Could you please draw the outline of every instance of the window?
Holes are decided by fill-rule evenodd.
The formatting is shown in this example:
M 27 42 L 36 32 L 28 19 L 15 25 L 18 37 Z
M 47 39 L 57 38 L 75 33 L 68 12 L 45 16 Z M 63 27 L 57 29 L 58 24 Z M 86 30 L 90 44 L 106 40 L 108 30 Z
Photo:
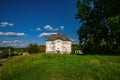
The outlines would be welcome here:
M 54 42 L 51 43 L 54 44 Z

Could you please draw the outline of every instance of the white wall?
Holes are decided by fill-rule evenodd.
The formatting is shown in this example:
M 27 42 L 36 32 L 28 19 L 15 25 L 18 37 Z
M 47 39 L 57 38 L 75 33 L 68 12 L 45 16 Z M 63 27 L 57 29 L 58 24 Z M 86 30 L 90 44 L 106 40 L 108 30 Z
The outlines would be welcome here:
M 71 51 L 71 43 L 72 45 L 71 41 L 63 41 L 58 39 L 54 41 L 46 41 L 46 53 L 53 53 L 51 52 L 58 53 L 58 52 L 61 53 L 70 53 Z

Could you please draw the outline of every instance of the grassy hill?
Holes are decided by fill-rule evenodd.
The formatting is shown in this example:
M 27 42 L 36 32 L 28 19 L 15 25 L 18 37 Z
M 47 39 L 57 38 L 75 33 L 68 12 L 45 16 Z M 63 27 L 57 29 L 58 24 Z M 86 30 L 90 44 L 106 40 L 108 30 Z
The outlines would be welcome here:
M 25 56 L 19 56 L 12 58 L 9 59 L 3 66 L 0 71 L 0 80 L 120 80 L 120 56 L 103 56 L 93 55 L 95 56 L 87 55 L 83 56 L 77 55 L 69 55 L 51 54 L 53 55 L 47 54 L 33 54 L 35 55 Z

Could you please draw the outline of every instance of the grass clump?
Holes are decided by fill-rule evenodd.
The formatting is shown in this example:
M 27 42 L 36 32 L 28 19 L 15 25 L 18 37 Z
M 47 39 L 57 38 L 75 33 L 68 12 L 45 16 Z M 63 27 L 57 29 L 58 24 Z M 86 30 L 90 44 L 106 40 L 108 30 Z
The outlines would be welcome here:
M 32 54 L 34 55 L 24 56 L 18 56 L 11 59 L 6 62 L 1 69 L 0 74 L 0 80 L 119 80 L 120 78 L 120 60 L 120 56 L 103 56 L 93 55 L 95 56 L 87 55 L 82 56 L 74 55 L 70 55 L 64 54 L 66 55 L 56 54 Z

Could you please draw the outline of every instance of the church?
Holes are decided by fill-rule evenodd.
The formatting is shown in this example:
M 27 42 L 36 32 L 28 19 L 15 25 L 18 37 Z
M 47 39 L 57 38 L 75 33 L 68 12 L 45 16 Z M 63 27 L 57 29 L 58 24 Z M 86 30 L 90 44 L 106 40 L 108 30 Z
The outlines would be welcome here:
M 71 52 L 71 46 L 72 42 L 71 41 L 67 36 L 67 35 L 59 33 L 55 33 L 57 34 L 51 34 L 48 39 L 48 41 L 47 39 L 45 45 L 46 43 L 46 53 L 59 53 L 64 54 L 65 53 L 70 54 Z

